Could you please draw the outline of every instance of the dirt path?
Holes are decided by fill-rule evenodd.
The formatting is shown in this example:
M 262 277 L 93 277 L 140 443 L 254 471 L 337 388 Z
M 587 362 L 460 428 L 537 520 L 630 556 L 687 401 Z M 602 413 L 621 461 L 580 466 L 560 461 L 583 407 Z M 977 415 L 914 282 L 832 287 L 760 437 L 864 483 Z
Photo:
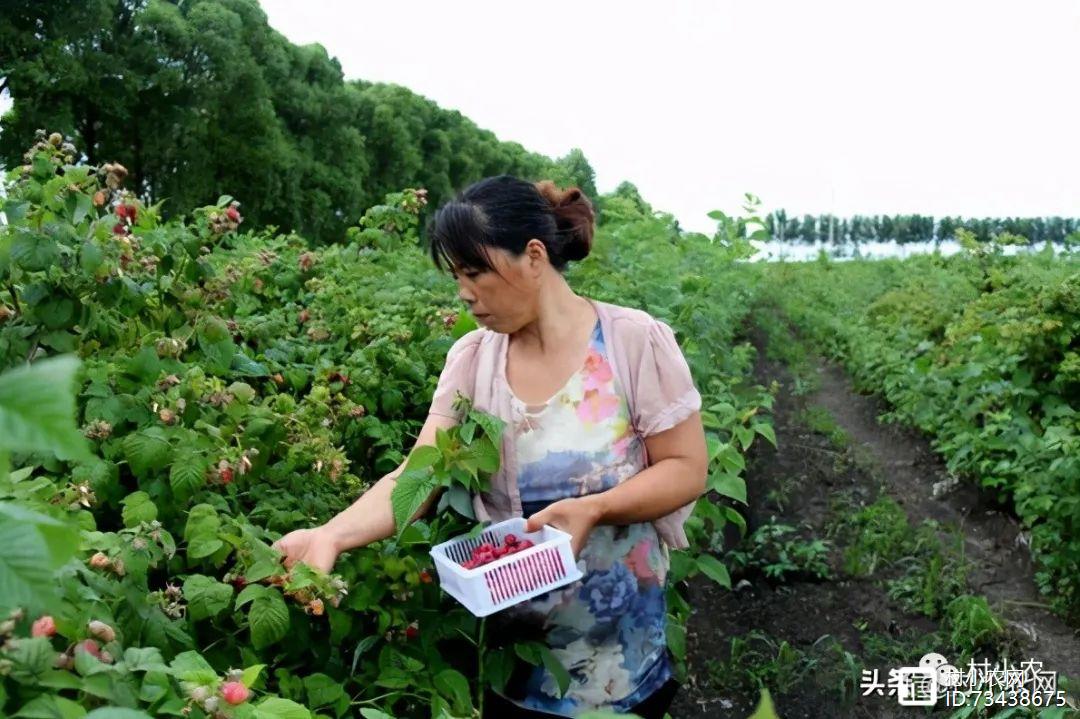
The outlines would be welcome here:
M 974 489 L 957 486 L 942 494 L 948 475 L 925 439 L 906 429 L 879 423 L 880 400 L 855 393 L 842 370 L 801 354 L 801 347 L 776 317 L 767 322 L 760 322 L 747 331 L 758 352 L 753 381 L 781 383 L 773 411 L 778 448 L 755 442 L 748 468 L 748 537 L 756 532 L 757 541 L 727 542 L 737 552 L 730 591 L 700 576 L 690 579 L 689 598 L 694 610 L 688 626 L 688 679 L 669 712 L 676 719 L 748 717 L 757 701 L 757 682 L 769 687 L 782 719 L 860 717 L 950 716 L 956 709 L 900 707 L 895 696 L 862 696 L 861 669 L 877 669 L 885 682 L 890 668 L 914 666 L 925 653 L 936 650 L 955 662 L 965 647 L 978 659 L 1037 659 L 1060 675 L 1080 676 L 1080 636 L 1040 605 L 1024 552 L 1017 550 L 1018 527 L 1013 519 L 984 505 Z M 981 634 L 978 624 L 947 616 L 942 608 L 956 594 L 981 595 L 1005 622 L 999 631 Z M 884 556 L 901 546 L 901 558 Z

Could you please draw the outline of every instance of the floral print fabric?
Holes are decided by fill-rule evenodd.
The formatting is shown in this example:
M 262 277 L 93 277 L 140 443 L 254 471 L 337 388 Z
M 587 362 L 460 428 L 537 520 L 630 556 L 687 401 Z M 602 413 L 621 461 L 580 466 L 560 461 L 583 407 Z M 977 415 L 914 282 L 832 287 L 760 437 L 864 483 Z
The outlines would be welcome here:
M 622 526 L 602 525 L 594 527 L 577 561 L 584 576 L 577 581 L 500 612 L 497 618 L 514 637 L 531 633 L 527 630 L 515 631 L 515 627 L 530 627 L 570 672 L 572 684 L 561 699 L 556 679 L 543 666 L 533 667 L 527 679 L 504 692 L 508 699 L 525 707 L 571 717 L 594 708 L 625 712 L 661 687 L 672 675 L 665 634 L 666 616 L 665 583 L 670 559 L 651 521 Z M 585 364 L 545 405 L 529 406 L 512 396 L 519 487 L 525 517 L 560 499 L 605 491 L 644 469 L 644 447 L 630 425 L 627 403 L 607 359 L 599 320 L 593 332 Z

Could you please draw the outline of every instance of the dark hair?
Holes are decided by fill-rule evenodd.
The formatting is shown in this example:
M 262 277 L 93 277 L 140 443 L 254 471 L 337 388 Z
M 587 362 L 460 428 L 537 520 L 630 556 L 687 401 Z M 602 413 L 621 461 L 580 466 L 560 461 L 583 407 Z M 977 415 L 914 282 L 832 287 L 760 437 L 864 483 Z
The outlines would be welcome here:
M 436 267 L 442 269 L 444 259 L 449 270 L 455 265 L 494 270 L 485 251 L 486 246 L 498 247 L 520 256 L 529 240 L 535 237 L 545 244 L 552 266 L 562 273 L 568 261 L 584 259 L 589 253 L 593 239 L 595 215 L 591 201 L 576 186 L 562 191 L 549 180 L 532 183 L 507 174 L 480 179 L 437 210 L 427 228 L 431 255 Z

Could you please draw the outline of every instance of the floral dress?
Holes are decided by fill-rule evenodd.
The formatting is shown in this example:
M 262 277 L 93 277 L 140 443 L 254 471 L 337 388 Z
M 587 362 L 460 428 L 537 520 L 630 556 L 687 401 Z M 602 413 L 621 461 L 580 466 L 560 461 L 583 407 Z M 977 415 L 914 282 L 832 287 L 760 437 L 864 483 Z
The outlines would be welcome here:
M 503 696 L 521 706 L 570 717 L 595 708 L 624 713 L 661 687 L 673 674 L 665 636 L 666 616 L 665 583 L 670 559 L 651 522 L 624 525 L 597 525 L 577 559 L 583 578 L 493 615 L 508 636 L 535 638 L 546 643 L 571 674 L 571 682 L 566 695 L 560 698 L 558 683 L 543 665 L 532 667 L 527 678 L 508 685 Z M 557 500 L 605 491 L 644 469 L 644 447 L 630 424 L 627 401 L 607 360 L 600 322 L 595 325 L 585 365 L 545 405 L 528 406 L 512 395 L 517 420 L 512 424 L 518 456 L 518 483 L 525 518 Z

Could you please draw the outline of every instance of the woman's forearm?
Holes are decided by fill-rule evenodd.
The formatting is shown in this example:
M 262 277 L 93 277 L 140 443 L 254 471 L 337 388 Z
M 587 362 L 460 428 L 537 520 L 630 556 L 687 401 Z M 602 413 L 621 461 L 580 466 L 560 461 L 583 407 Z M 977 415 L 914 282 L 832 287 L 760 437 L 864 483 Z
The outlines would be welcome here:
M 664 516 L 700 497 L 706 490 L 706 474 L 697 467 L 693 461 L 679 457 L 668 457 L 645 469 L 612 488 L 598 493 L 586 495 L 581 498 L 592 505 L 599 524 L 623 525 L 654 520 Z
M 403 467 L 399 467 L 380 479 L 359 497 L 354 503 L 325 523 L 322 528 L 327 532 L 339 552 L 365 546 L 394 535 L 396 528 L 390 496 Z M 412 519 L 417 519 L 425 514 L 439 493 L 437 490 L 419 509 Z

